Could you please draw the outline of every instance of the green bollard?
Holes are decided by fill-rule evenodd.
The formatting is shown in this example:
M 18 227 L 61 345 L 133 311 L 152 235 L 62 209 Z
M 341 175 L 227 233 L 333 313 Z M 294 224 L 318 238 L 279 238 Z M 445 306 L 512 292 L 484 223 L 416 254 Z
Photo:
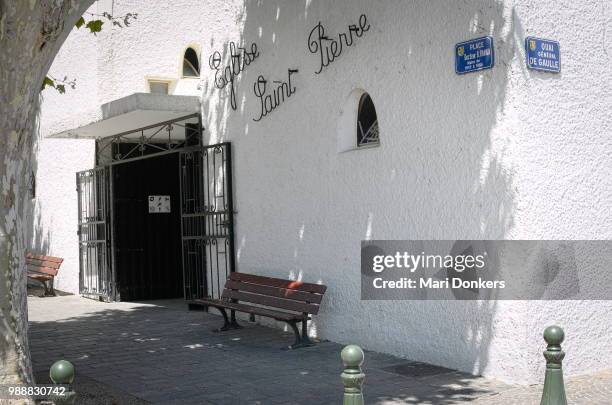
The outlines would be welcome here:
M 71 362 L 64 360 L 57 361 L 51 366 L 49 374 L 51 381 L 55 384 L 70 385 L 73 383 L 75 375 L 75 369 Z M 53 402 L 57 405 L 73 405 L 76 399 L 76 391 L 75 393 L 71 386 L 62 396 L 52 396 Z
M 361 369 L 364 359 L 364 352 L 359 346 L 353 345 L 347 345 L 341 352 L 341 357 L 344 367 L 344 369 L 341 375 L 342 382 L 344 386 L 343 405 L 364 405 L 364 400 L 362 390 L 362 386 L 365 376 Z
M 565 354 L 560 347 L 564 339 L 564 333 L 563 329 L 557 326 L 550 326 L 545 329 L 543 336 L 548 345 L 543 354 L 547 362 L 546 369 L 545 378 L 542 397 L 540 405 L 567 405 L 567 401 L 565 391 L 563 377 L 562 364 Z

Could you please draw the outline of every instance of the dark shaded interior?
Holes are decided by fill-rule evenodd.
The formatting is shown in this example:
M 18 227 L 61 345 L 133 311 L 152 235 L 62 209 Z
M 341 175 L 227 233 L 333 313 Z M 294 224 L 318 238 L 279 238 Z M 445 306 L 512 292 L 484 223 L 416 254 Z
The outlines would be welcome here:
M 179 156 L 178 152 L 115 165 L 113 169 L 115 246 L 117 289 L 121 301 L 175 298 L 183 297 L 181 251 L 180 204 Z M 149 213 L 148 197 L 157 195 L 170 196 L 171 213 Z

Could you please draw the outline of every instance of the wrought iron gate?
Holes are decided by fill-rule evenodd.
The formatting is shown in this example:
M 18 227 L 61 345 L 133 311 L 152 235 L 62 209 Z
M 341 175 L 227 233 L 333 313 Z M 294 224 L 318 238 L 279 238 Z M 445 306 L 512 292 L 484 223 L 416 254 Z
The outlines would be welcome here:
M 185 296 L 187 300 L 208 297 L 219 298 L 226 279 L 230 272 L 234 271 L 234 242 L 231 155 L 231 144 L 227 142 L 221 144 L 206 146 L 180 153 L 181 202 L 181 223 Z
M 109 194 L 109 172 L 107 167 L 100 167 L 95 169 L 78 172 L 76 176 L 78 199 L 78 227 L 79 249 L 79 290 L 82 295 L 107 301 L 112 299 L 114 294 L 113 279 L 110 263 L 110 237 L 109 214 L 110 199 Z

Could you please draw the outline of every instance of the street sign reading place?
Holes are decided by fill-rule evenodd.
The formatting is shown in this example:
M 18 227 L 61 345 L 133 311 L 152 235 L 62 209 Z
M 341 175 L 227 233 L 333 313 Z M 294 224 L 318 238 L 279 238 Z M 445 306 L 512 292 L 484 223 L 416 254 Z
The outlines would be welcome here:
M 455 72 L 458 74 L 463 74 L 492 68 L 494 65 L 494 57 L 493 38 L 489 36 L 479 38 L 459 43 L 455 45 Z

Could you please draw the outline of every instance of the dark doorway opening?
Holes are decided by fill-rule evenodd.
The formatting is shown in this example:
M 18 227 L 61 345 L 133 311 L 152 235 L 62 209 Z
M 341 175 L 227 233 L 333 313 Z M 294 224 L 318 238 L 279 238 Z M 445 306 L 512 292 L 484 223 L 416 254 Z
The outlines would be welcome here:
M 175 298 L 183 297 L 183 285 L 180 198 L 179 153 L 169 153 L 114 165 L 112 169 L 115 260 L 118 300 L 124 301 Z M 169 197 L 170 205 L 169 213 L 165 207 L 161 212 L 150 212 L 149 200 L 151 196 Z

